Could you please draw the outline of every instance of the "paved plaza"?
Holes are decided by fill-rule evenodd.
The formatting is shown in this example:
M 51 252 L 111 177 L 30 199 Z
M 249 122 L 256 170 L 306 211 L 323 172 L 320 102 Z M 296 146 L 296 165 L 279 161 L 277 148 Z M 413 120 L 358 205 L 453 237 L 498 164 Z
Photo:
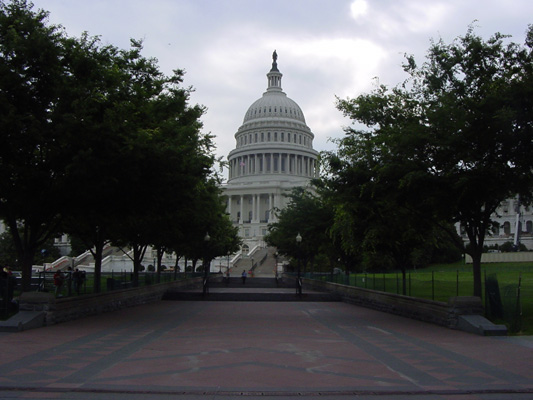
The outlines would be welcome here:
M 163 301 L 48 327 L 15 333 L 0 332 L 0 399 L 93 399 L 97 400 L 186 399 L 210 398 L 225 399 L 287 399 L 291 398 L 362 399 L 383 399 L 458 400 L 533 399 L 533 338 L 485 337 L 448 329 L 339 302 L 267 302 Z

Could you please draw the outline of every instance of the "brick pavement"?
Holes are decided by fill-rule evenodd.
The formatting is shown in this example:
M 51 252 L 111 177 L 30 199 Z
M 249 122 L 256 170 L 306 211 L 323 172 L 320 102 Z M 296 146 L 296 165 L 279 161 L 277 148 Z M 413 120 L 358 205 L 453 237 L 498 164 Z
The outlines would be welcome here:
M 179 302 L 165 301 L 21 333 L 0 333 L 0 398 L 45 398 L 41 396 L 31 397 L 31 393 L 54 394 L 55 398 L 96 398 L 105 394 L 136 396 L 153 399 L 158 395 L 193 396 L 200 394 L 212 396 L 300 396 L 320 394 L 334 396 L 358 395 L 372 397 L 422 395 L 428 398 L 478 399 L 515 398 L 533 398 L 533 343 L 530 339 L 480 337 L 343 303 L 234 302 L 190 301 Z

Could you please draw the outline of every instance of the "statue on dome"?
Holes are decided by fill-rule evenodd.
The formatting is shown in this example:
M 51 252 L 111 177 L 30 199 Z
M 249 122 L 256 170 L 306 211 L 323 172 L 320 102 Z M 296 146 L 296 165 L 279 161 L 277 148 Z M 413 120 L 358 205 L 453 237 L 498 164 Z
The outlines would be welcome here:
M 277 53 L 275 49 L 272 55 L 273 61 L 275 64 L 277 61 L 277 56 L 278 58 Z

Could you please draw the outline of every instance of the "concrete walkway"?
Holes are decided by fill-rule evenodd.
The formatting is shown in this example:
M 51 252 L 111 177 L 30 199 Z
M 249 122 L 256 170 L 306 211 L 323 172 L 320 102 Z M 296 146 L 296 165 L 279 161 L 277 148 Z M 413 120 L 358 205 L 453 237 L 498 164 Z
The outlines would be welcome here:
M 481 337 L 338 302 L 251 302 L 165 301 L 44 328 L 14 333 L 0 333 L 0 399 L 84 399 L 107 400 L 224 398 L 272 398 L 278 400 L 297 398 L 358 399 L 407 399 L 414 395 L 417 400 L 508 399 L 533 399 L 533 341 L 531 337 L 521 338 Z

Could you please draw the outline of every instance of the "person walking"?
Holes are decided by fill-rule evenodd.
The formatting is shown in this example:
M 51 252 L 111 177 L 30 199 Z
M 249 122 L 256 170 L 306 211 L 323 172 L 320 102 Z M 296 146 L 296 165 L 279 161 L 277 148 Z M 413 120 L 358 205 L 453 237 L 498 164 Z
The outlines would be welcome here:
M 243 285 L 244 284 L 245 284 L 246 279 L 247 275 L 246 271 L 244 269 L 241 275 Z

